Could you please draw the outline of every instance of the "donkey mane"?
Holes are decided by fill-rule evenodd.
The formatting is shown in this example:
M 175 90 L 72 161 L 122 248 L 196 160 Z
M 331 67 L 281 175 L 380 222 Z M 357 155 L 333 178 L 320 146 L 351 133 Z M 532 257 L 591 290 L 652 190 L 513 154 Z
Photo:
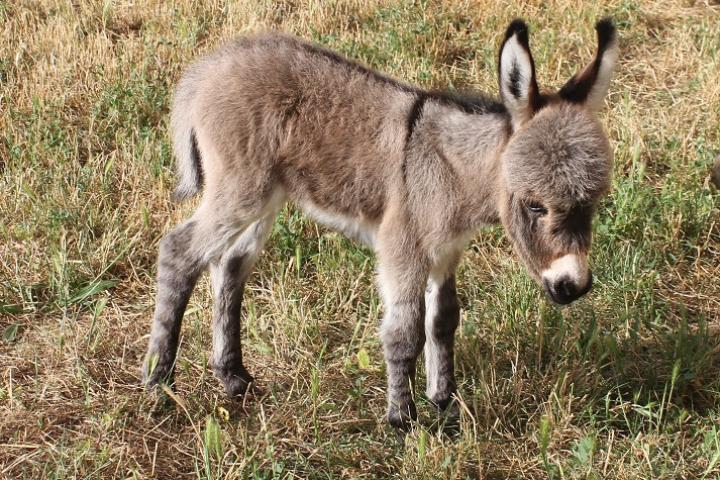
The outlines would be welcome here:
M 283 40 L 289 45 L 299 48 L 314 55 L 324 58 L 333 63 L 363 75 L 379 83 L 383 83 L 401 91 L 414 95 L 415 99 L 407 119 L 407 139 L 411 137 L 426 102 L 432 100 L 447 106 L 455 108 L 465 113 L 474 114 L 485 114 L 489 113 L 506 114 L 507 110 L 501 102 L 481 92 L 471 91 L 451 91 L 431 89 L 427 90 L 392 78 L 366 66 L 359 62 L 341 55 L 320 45 L 295 37 L 278 33 L 266 33 L 254 37 L 262 43 L 264 37 L 270 40 Z M 247 39 L 241 39 L 237 42 L 243 43 Z
M 506 110 L 502 103 L 480 92 L 456 92 L 440 90 L 425 90 L 419 87 L 405 83 L 371 69 L 359 62 L 343 56 L 320 45 L 297 38 L 283 34 L 265 34 L 280 38 L 285 38 L 292 44 L 301 48 L 310 53 L 324 57 L 332 62 L 368 76 L 378 82 L 386 83 L 402 91 L 416 95 L 417 99 L 412 111 L 420 110 L 425 101 L 431 99 L 449 106 L 455 107 L 466 113 L 505 113 Z M 412 124 L 413 112 L 411 114 L 407 124 Z

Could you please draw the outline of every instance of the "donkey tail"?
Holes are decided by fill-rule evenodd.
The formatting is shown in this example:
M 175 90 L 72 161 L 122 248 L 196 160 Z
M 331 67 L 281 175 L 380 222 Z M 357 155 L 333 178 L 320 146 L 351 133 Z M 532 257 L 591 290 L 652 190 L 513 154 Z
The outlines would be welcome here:
M 176 159 L 176 168 L 177 184 L 172 198 L 178 202 L 191 198 L 202 190 L 203 178 L 202 161 L 193 124 L 193 117 L 195 90 L 192 75 L 186 75 L 178 85 L 173 102 L 171 117 L 171 126 L 173 142 L 173 148 Z

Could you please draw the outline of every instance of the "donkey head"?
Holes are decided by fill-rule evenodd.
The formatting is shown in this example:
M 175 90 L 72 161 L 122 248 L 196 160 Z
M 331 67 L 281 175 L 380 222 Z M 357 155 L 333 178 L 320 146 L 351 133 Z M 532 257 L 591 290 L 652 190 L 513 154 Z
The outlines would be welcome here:
M 549 94 L 539 93 L 533 59 L 529 48 L 527 26 L 520 20 L 514 20 L 508 28 L 499 55 L 499 79 L 501 96 L 512 121 L 512 134 L 501 156 L 502 179 L 500 212 L 501 220 L 519 255 L 533 276 L 556 303 L 567 304 L 584 295 L 591 288 L 592 278 L 587 262 L 591 239 L 591 221 L 596 205 L 609 189 L 612 165 L 610 148 L 606 137 L 594 114 L 603 104 L 617 57 L 617 38 L 611 20 L 601 20 L 596 26 L 599 44 L 595 58 L 587 67 L 573 77 L 556 93 Z

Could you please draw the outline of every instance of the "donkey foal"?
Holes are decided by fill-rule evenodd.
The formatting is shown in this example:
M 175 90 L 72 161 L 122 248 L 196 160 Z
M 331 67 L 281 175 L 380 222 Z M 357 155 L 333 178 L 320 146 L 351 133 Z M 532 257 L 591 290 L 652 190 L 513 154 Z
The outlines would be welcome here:
M 205 189 L 199 207 L 191 218 L 166 235 L 160 243 L 157 301 L 144 371 L 146 385 L 171 382 L 183 313 L 198 277 L 209 265 L 215 296 L 211 366 L 231 397 L 243 394 L 252 380 L 242 361 L 240 315 L 244 284 L 268 235 L 277 212 L 286 201 L 292 201 L 312 217 L 373 247 L 378 255 L 378 275 L 385 311 L 381 331 L 388 376 L 388 420 L 402 428 L 417 416 L 412 397 L 417 358 L 424 348 L 428 397 L 440 408 L 446 408 L 455 390 L 453 344 L 459 317 L 455 272 L 465 243 L 482 226 L 501 222 L 531 275 L 556 303 L 570 303 L 590 290 L 591 276 L 587 264 L 593 209 L 610 185 L 611 157 L 608 142 L 593 113 L 602 106 L 617 56 L 615 29 L 609 19 L 597 23 L 599 46 L 594 60 L 556 93 L 539 93 L 525 23 L 517 19 L 508 26 L 499 54 L 499 101 L 480 96 L 470 98 L 425 91 L 389 78 L 320 47 L 292 37 L 273 34 L 242 38 L 191 65 L 179 83 L 173 103 L 172 124 L 179 179 L 176 196 L 183 200 Z

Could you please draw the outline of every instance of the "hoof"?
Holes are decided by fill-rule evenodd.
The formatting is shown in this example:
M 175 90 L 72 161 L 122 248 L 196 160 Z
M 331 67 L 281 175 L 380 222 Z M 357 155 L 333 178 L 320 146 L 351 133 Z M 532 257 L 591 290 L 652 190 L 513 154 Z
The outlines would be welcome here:
M 447 410 L 449 406 L 453 403 L 453 396 L 449 396 L 436 399 L 430 399 L 431 402 L 437 410 L 441 412 Z
M 427 397 L 431 404 L 435 407 L 437 411 L 442 412 L 446 411 L 449 407 L 454 406 L 457 410 L 457 405 L 455 401 L 456 388 L 448 388 L 441 392 L 439 391 L 432 392 L 427 392 Z
M 389 407 L 387 415 L 388 423 L 395 428 L 405 431 L 409 430 L 413 422 L 417 420 L 417 410 L 414 403 L 409 403 L 403 408 L 394 405 Z
M 168 366 L 157 366 L 150 371 L 146 363 L 143 367 L 142 374 L 143 378 L 142 382 L 146 390 L 151 391 L 157 390 L 160 384 L 165 384 L 172 387 L 174 380 L 174 371 L 172 365 Z
M 248 391 L 254 379 L 244 368 L 232 371 L 225 369 L 219 369 L 215 370 L 215 375 L 224 385 L 228 397 L 235 398 L 244 396 Z
M 460 407 L 454 396 L 450 396 L 437 399 L 430 399 L 430 401 L 436 410 L 436 414 L 435 421 L 437 426 L 443 431 L 448 434 L 457 433 L 459 428 L 460 414 Z
M 253 381 L 253 377 L 248 375 L 246 378 L 234 377 L 224 382 L 225 389 L 228 397 L 233 398 L 244 396 L 248 391 Z
M 150 375 L 146 374 L 147 370 L 143 366 L 143 378 L 142 383 L 144 388 L 146 401 L 149 401 L 149 408 L 152 415 L 161 415 L 166 413 L 174 407 L 175 401 L 171 398 L 172 394 L 162 388 L 165 384 L 169 388 L 170 392 L 174 392 L 174 378 L 172 369 L 164 370 L 154 369 Z

